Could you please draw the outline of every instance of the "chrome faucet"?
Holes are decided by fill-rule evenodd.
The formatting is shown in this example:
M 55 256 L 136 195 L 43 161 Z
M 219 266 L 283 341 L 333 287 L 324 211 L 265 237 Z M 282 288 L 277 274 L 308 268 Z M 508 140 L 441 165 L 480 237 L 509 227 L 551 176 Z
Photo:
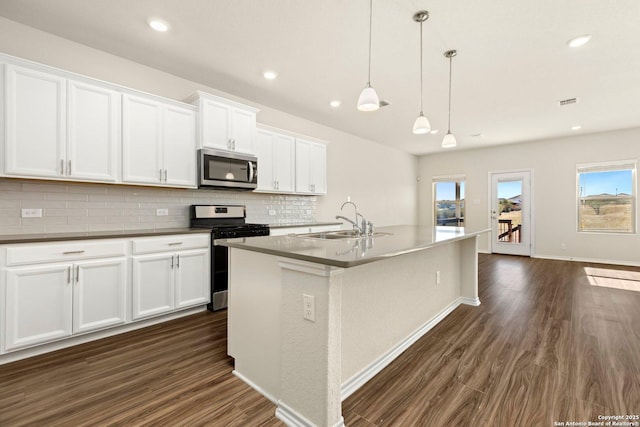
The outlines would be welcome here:
M 354 231 L 360 235 L 364 235 L 365 236 L 373 234 L 373 224 L 365 219 L 363 215 L 359 213 L 358 214 L 357 205 L 348 198 L 346 202 L 343 203 L 341 207 L 341 212 L 346 205 L 350 204 L 354 206 L 355 214 L 355 222 L 346 217 L 341 215 L 337 215 L 335 219 L 342 219 L 352 224 Z M 359 226 L 358 222 L 359 217 L 361 220 Z

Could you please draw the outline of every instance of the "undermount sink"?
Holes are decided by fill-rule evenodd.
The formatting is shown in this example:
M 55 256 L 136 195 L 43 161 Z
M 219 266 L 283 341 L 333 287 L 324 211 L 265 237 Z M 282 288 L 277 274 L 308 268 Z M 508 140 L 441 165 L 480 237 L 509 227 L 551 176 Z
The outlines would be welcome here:
M 309 238 L 313 238 L 330 240 L 341 239 L 364 239 L 370 237 L 380 237 L 390 235 L 393 233 L 375 232 L 371 235 L 367 236 L 361 235 L 354 231 L 344 230 L 346 231 L 319 232 L 317 233 L 310 233 L 298 235 L 298 237 Z

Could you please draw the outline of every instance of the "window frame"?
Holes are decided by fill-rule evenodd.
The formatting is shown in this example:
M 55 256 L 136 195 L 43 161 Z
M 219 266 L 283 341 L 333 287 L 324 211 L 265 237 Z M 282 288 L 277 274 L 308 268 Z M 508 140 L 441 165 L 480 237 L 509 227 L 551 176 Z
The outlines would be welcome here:
M 578 233 L 619 235 L 633 235 L 637 234 L 637 211 L 637 165 L 638 161 L 634 159 L 632 160 L 623 160 L 576 164 L 576 230 Z M 582 198 L 580 184 L 580 175 L 586 173 L 609 172 L 622 171 L 624 170 L 631 170 L 631 193 L 630 197 L 631 203 L 631 226 L 629 231 L 623 230 L 591 229 L 581 229 L 581 214 L 580 210 Z
M 448 175 L 446 176 L 436 176 L 432 177 L 432 204 L 433 220 L 432 222 L 433 226 L 438 226 L 438 216 L 437 199 L 436 184 L 443 182 L 456 182 L 456 212 L 461 212 L 461 204 L 466 202 L 466 175 Z M 461 182 L 465 182 L 465 198 L 460 200 L 461 186 Z M 463 217 L 463 228 L 466 224 L 466 205 L 465 208 L 465 217 Z M 446 224 L 441 226 L 447 226 Z

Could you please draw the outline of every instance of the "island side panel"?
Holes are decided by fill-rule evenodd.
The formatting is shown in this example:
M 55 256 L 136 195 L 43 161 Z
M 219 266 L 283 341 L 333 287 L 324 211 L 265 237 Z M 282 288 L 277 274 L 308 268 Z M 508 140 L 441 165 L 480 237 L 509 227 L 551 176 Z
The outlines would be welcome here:
M 342 325 L 342 363 L 343 393 L 350 394 L 381 369 L 440 320 L 437 316 L 447 310 L 451 311 L 460 304 L 461 267 L 462 261 L 460 257 L 461 243 L 458 241 L 424 250 L 395 257 L 345 270 L 343 280 Z M 436 284 L 436 271 L 440 271 L 440 284 Z M 398 352 L 393 350 L 404 345 Z
M 477 248 L 478 240 L 478 236 L 465 239 L 460 242 L 461 247 L 460 254 L 462 263 L 460 272 L 461 272 L 460 292 L 465 304 L 476 306 L 480 305 L 480 300 L 478 294 L 478 253 Z
M 282 277 L 282 369 L 281 397 L 275 414 L 289 425 L 338 427 L 344 425 L 341 410 L 341 305 L 344 269 L 289 259 L 281 259 Z M 304 319 L 303 294 L 314 297 L 315 320 Z
M 229 248 L 228 347 L 228 354 L 235 359 L 234 373 L 272 401 L 276 403 L 280 396 L 281 354 L 281 273 L 275 256 L 233 248 Z

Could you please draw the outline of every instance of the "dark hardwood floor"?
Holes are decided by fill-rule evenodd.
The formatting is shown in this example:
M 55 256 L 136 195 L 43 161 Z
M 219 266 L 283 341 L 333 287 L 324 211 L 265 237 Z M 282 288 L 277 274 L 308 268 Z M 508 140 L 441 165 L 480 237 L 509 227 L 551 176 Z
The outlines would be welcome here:
M 346 426 L 553 426 L 556 421 L 598 422 L 598 415 L 640 414 L 640 268 L 601 265 L 494 255 L 480 255 L 479 270 L 481 307 L 461 306 L 372 380 L 342 403 Z M 164 425 L 259 426 L 284 425 L 274 417 L 275 406 L 232 375 L 231 361 L 226 355 L 226 312 L 206 313 L 197 315 L 18 362 L 0 366 L 0 426 Z

